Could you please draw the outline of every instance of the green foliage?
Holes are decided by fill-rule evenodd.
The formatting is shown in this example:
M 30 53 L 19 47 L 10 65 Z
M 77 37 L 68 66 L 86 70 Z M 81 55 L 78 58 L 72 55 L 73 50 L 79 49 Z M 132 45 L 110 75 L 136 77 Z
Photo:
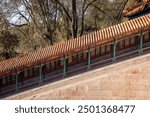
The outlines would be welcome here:
M 19 42 L 18 38 L 16 34 L 11 34 L 10 31 L 6 30 L 2 30 L 4 31 L 1 31 L 0 36 L 0 45 L 2 52 L 1 52 L 6 59 L 11 58 L 13 56 L 15 56 L 13 55 L 17 52 L 14 51 L 15 47 L 17 47 L 19 43 Z

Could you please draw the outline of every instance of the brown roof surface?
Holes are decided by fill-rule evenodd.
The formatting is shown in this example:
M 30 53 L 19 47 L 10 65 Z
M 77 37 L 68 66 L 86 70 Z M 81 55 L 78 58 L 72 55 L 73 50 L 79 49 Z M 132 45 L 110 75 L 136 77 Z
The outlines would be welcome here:
M 113 26 L 91 33 L 82 36 L 75 39 L 70 39 L 72 40 L 62 42 L 57 44 L 53 46 L 50 46 L 46 48 L 33 52 L 31 52 L 22 56 L 20 56 L 10 59 L 0 62 L 0 76 L 4 74 L 12 72 L 16 72 L 18 70 L 23 69 L 27 67 L 36 65 L 40 63 L 43 63 L 50 60 L 63 56 L 64 54 L 68 54 L 73 53 L 76 51 L 80 51 L 88 48 L 89 47 L 93 47 L 93 46 L 102 44 L 113 40 L 114 38 L 117 39 L 117 40 L 126 36 L 141 32 L 142 31 L 150 29 L 150 14 L 149 14 L 139 18 L 125 22 L 121 23 L 117 25 Z
M 149 3 L 150 1 L 150 0 L 142 0 L 146 3 Z
M 130 7 L 123 11 L 123 16 L 128 17 L 128 16 L 132 16 L 132 15 L 136 14 L 141 11 L 145 8 L 145 5 L 150 4 L 150 0 L 143 0 L 143 1 L 139 3 L 132 7 Z

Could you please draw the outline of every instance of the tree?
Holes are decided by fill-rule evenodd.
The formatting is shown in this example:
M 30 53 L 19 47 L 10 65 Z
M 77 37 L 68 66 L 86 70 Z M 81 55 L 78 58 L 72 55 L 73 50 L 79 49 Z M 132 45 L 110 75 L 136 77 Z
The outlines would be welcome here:
M 9 48 L 8 50 L 5 45 L 2 41 L 8 33 L 10 39 L 15 40 L 13 35 L 17 34 L 17 39 L 18 37 L 19 44 L 9 41 L 14 44 L 13 51 L 15 52 L 18 47 L 17 53 L 25 53 L 29 51 L 34 51 L 41 47 L 45 47 L 49 45 L 53 45 L 59 41 L 68 40 L 72 38 L 75 38 L 89 32 L 99 30 L 118 23 L 122 21 L 122 13 L 125 7 L 129 4 L 134 4 L 135 0 L 78 0 L 4 0 L 0 0 L 0 24 L 1 40 L 0 44 L 2 45 L 3 49 L 3 54 L 5 58 L 9 58 L 5 53 L 12 53 Z M 4 48 L 6 48 L 5 52 L 4 52 Z
M 123 12 L 129 0 L 125 0 L 119 11 L 116 21 L 117 23 L 120 22 L 122 15 Z
M 0 46 L 2 50 L 1 54 L 4 58 L 5 56 L 5 59 L 8 59 L 14 56 L 16 55 L 14 54 L 17 54 L 14 49 L 18 46 L 19 42 L 18 38 L 16 34 L 11 34 L 10 31 L 6 30 L 3 30 L 0 34 Z
M 88 3 L 87 4 L 87 0 L 84 0 L 82 6 L 82 10 L 81 23 L 81 29 L 80 36 L 82 36 L 84 31 L 84 26 L 85 28 L 84 24 L 85 20 L 85 14 L 88 8 L 93 5 L 93 3 L 97 1 L 98 0 L 93 0 Z

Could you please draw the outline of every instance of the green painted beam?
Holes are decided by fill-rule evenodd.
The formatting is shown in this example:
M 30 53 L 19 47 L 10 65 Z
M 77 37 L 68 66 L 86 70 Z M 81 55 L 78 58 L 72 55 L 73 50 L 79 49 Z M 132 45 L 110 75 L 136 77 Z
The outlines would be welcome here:
M 39 84 L 42 84 L 42 79 L 43 81 L 42 74 L 42 63 L 39 67 Z
M 116 62 L 116 46 L 117 42 L 116 44 L 116 39 L 114 39 L 113 42 L 113 62 Z
M 63 72 L 64 75 L 64 79 L 66 77 L 67 67 L 66 58 L 65 54 L 63 58 L 64 68 L 64 74 Z
M 2 78 L 0 76 L 0 91 L 1 93 L 2 85 Z
M 143 52 L 143 32 L 141 32 L 140 35 L 140 54 L 144 53 Z
M 91 55 L 90 48 L 88 48 L 88 69 L 91 69 Z
M 19 82 L 18 78 L 20 77 L 18 77 L 19 75 L 18 71 L 16 74 L 16 92 L 20 91 L 19 90 Z
M 0 87 L 0 93 L 2 89 L 2 78 L 0 76 L 0 84 L 1 82 Z

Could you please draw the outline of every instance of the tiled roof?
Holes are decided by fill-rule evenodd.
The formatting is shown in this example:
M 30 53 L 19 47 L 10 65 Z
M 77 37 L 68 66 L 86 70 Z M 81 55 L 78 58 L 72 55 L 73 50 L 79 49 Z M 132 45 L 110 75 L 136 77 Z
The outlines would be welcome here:
M 149 3 L 150 1 L 150 0 L 142 0 L 146 3 Z
M 128 16 L 132 16 L 132 15 L 136 14 L 144 9 L 147 4 L 150 4 L 150 0 L 143 0 L 143 1 L 139 3 L 132 7 L 130 7 L 123 11 L 123 16 L 128 17 Z
M 141 32 L 142 31 L 150 29 L 150 14 L 149 14 L 139 18 L 118 24 L 119 25 L 112 26 L 108 28 L 103 29 L 95 32 L 84 35 L 75 39 L 73 39 L 59 43 L 53 46 L 50 46 L 46 48 L 33 52 L 31 52 L 22 56 L 20 56 L 10 59 L 0 62 L 0 75 L 7 74 L 5 73 L 13 72 L 18 70 L 23 69 L 27 67 L 37 65 L 56 58 L 59 57 L 64 56 L 62 55 L 67 54 L 74 53 L 75 51 L 79 51 L 89 48 L 87 47 L 92 47 L 96 45 L 98 45 L 111 41 L 115 38 L 117 40 L 122 38 L 126 36 Z

